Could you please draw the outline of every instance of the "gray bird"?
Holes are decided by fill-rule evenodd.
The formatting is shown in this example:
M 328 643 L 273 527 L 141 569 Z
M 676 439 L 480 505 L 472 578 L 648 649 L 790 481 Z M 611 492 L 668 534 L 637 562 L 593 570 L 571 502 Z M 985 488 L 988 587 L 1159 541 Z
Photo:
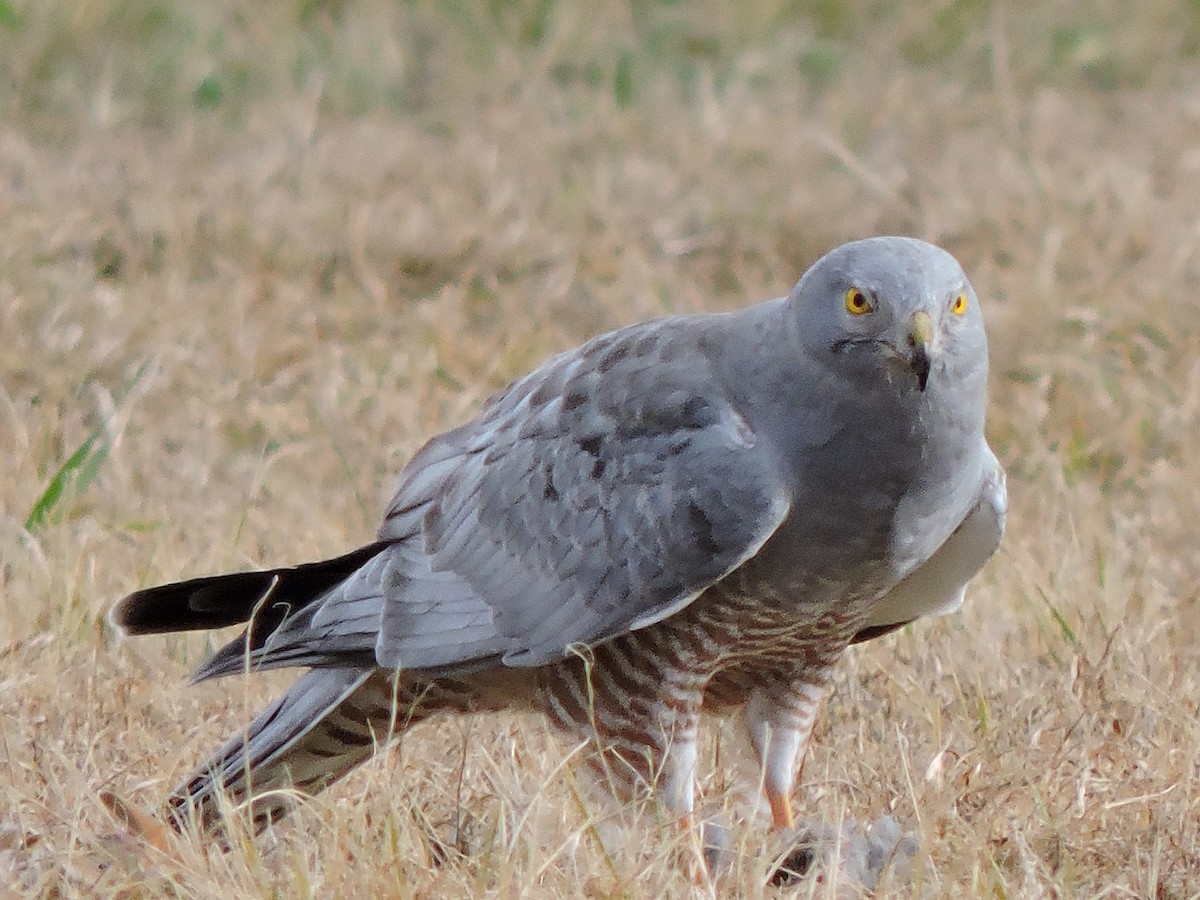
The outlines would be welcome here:
M 196 680 L 282 666 L 307 668 L 292 687 L 181 785 L 167 801 L 172 824 L 219 828 L 224 802 L 247 802 L 256 829 L 279 817 L 297 792 L 316 793 L 371 756 L 376 748 L 431 714 L 534 707 L 572 736 L 592 739 L 589 763 L 620 796 L 651 789 L 684 820 L 692 816 L 697 730 L 702 711 L 740 713 L 776 828 L 793 826 L 790 796 L 817 710 L 842 650 L 922 617 L 957 610 L 970 580 L 1000 543 L 1006 506 L 1005 475 L 984 438 L 988 350 L 979 302 L 961 267 L 946 251 L 912 238 L 880 237 L 839 246 L 812 266 L 788 297 L 723 314 L 668 317 L 605 334 L 555 357 L 490 400 L 476 418 L 429 441 L 406 465 L 375 542 L 340 558 L 288 568 L 208 577 L 135 592 L 115 606 L 112 620 L 132 635 L 248 625 L 199 669 Z

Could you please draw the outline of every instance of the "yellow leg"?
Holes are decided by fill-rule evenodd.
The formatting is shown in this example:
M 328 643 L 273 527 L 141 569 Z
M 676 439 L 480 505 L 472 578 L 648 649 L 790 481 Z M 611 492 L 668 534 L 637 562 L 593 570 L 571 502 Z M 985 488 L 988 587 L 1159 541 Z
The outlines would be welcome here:
M 130 835 L 142 838 L 148 845 L 162 852 L 169 852 L 170 842 L 168 829 L 148 814 L 135 805 L 124 800 L 111 792 L 105 791 L 100 794 L 101 802 L 120 823 Z
M 683 841 L 682 856 L 679 863 L 691 882 L 697 886 L 703 886 L 708 883 L 710 874 L 704 856 L 699 827 L 693 814 L 689 812 L 680 817 L 677 824 Z
M 766 793 L 771 812 L 773 829 L 780 831 L 790 831 L 795 827 L 795 821 L 791 804 L 790 795 L 786 793 L 777 793 L 768 789 Z
M 824 688 L 823 684 L 806 681 L 789 683 L 781 693 L 761 692 L 752 695 L 745 708 L 745 720 L 751 745 L 761 766 L 762 788 L 770 808 L 774 831 L 788 831 L 796 828 L 791 802 L 791 793 L 798 777 Z

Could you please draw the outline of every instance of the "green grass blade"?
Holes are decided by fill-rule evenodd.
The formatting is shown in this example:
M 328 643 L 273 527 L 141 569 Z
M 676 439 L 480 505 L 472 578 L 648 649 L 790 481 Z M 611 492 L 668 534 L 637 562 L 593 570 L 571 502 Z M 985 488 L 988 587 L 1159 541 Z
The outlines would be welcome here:
M 94 478 L 100 464 L 107 453 L 107 444 L 103 443 L 99 449 L 95 449 L 100 437 L 100 432 L 93 432 L 67 459 L 50 480 L 46 488 L 34 504 L 25 522 L 25 530 L 33 532 L 45 526 L 50 516 L 68 492 L 68 487 L 74 487 L 76 492 L 83 489 Z M 81 483 L 81 476 L 87 474 L 87 480 Z
M 110 440 L 107 429 L 107 423 L 102 423 L 90 434 L 53 475 L 44 491 L 35 502 L 25 521 L 25 530 L 31 533 L 45 527 L 57 512 L 61 516 L 63 503 L 70 498 L 78 497 L 94 482 L 110 450 Z M 149 369 L 149 363 L 144 363 L 136 371 L 121 391 L 118 402 L 123 402 Z

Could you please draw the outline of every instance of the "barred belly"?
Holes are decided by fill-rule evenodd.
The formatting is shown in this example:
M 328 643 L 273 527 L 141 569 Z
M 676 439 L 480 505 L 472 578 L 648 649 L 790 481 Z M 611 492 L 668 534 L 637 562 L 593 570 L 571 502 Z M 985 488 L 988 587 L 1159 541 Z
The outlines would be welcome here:
M 674 780 L 690 784 L 700 712 L 725 713 L 756 704 L 777 730 L 795 729 L 805 742 L 839 656 L 864 621 L 866 604 L 850 602 L 812 611 L 812 615 L 781 614 L 773 598 L 757 594 L 712 592 L 668 620 L 594 647 L 541 670 L 541 701 L 551 723 L 568 733 L 593 741 L 599 752 L 587 761 L 624 798 L 665 783 L 669 796 Z M 690 795 L 667 799 L 690 812 Z

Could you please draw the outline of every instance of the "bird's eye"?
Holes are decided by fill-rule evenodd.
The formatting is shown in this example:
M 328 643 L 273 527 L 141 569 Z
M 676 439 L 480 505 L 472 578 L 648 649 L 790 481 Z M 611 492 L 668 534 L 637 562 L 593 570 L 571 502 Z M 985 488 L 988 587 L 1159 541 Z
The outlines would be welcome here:
M 959 316 L 965 314 L 968 306 L 968 299 L 965 293 L 957 296 L 952 302 L 950 306 L 951 312 Z
M 873 306 L 871 302 L 861 290 L 852 287 L 846 292 L 845 299 L 845 308 L 850 314 L 855 316 L 867 314 L 873 311 Z

